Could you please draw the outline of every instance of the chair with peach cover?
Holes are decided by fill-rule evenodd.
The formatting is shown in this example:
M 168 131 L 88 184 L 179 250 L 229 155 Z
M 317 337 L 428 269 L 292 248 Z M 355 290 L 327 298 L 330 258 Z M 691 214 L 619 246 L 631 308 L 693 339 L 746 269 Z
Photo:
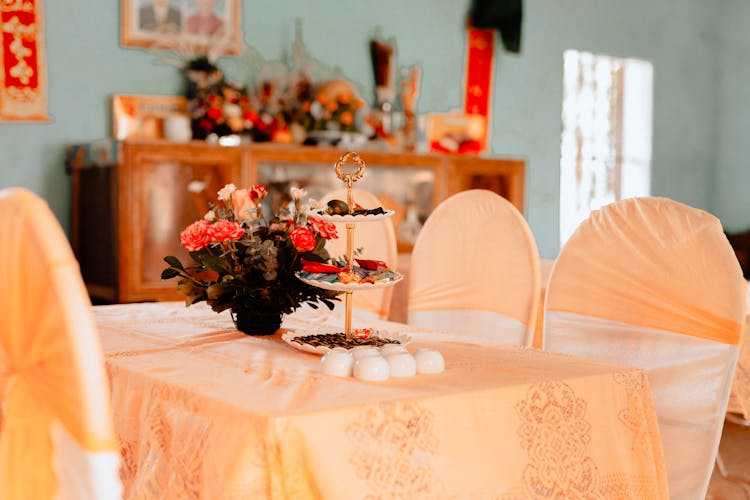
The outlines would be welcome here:
M 63 498 L 68 499 L 115 499 L 122 495 L 118 476 L 119 452 L 113 432 L 108 387 L 99 340 L 78 266 L 62 229 L 44 201 L 25 189 L 11 188 L 0 192 L 0 266 L 6 292 L 0 304 L 0 398 L 2 404 L 2 422 L 0 426 L 0 498 L 15 500 Z
M 408 307 L 408 322 L 412 325 L 426 328 L 451 331 L 496 342 L 529 346 L 532 340 L 539 299 L 540 261 L 534 237 L 522 215 L 510 202 L 491 191 L 478 189 L 460 192 L 443 201 L 432 213 L 424 225 L 416 241 L 411 259 Z
M 555 263 L 549 280 L 545 309 L 544 350 L 601 359 L 644 369 L 648 376 L 662 437 L 671 498 L 705 498 L 716 455 L 745 319 L 745 284 L 737 261 L 717 219 L 708 213 L 665 198 L 650 197 L 623 200 L 593 212 L 579 227 L 562 250 Z M 638 444 L 638 429 L 634 429 L 634 445 Z
M 353 249 L 363 248 L 362 254 L 358 257 L 365 259 L 385 261 L 391 269 L 396 270 L 398 263 L 398 255 L 396 235 L 392 220 L 388 217 L 377 221 L 356 224 L 353 235 Z M 362 318 L 368 318 L 387 319 L 390 313 L 393 287 L 386 287 L 373 290 L 358 291 L 352 295 L 352 306 L 356 315 Z M 333 259 L 346 256 L 346 223 L 336 223 L 338 238 L 327 241 L 326 248 Z M 354 201 L 362 207 L 370 209 L 380 207 L 381 203 L 377 197 L 368 191 L 354 188 L 352 192 Z M 321 200 L 324 204 L 333 199 L 346 200 L 346 188 L 329 193 Z

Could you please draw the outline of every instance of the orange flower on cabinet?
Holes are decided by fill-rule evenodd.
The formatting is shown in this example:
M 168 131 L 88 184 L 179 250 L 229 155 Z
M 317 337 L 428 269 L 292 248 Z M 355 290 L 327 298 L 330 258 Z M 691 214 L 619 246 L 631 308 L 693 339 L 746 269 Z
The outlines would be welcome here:
M 339 118 L 342 125 L 347 126 L 351 125 L 353 123 L 354 119 L 354 118 L 353 114 L 349 111 L 345 111 L 341 113 L 340 118 Z

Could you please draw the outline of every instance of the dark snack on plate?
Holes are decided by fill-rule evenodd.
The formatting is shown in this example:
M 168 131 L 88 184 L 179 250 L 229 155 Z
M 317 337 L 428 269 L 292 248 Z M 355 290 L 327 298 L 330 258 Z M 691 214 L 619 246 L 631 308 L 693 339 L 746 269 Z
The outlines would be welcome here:
M 355 203 L 350 213 L 350 208 L 346 202 L 342 200 L 335 199 L 329 201 L 323 212 L 329 215 L 378 215 L 386 213 L 383 208 L 379 207 L 372 209 L 366 209 Z
M 335 200 L 330 200 L 327 204 L 327 209 L 324 211 L 329 215 L 349 215 L 349 208 L 347 203 L 341 200 L 333 199 Z
M 341 347 L 348 349 L 359 346 L 371 346 L 380 347 L 387 344 L 397 344 L 401 343 L 397 340 L 372 336 L 368 338 L 356 338 L 347 339 L 344 332 L 336 332 L 338 333 L 310 335 L 298 337 L 294 339 L 295 342 L 302 343 L 317 347 L 322 346 L 330 348 Z
M 385 212 L 383 208 L 382 207 L 378 207 L 374 209 L 366 209 L 362 208 L 356 209 L 351 212 L 352 215 L 375 215 L 384 214 Z

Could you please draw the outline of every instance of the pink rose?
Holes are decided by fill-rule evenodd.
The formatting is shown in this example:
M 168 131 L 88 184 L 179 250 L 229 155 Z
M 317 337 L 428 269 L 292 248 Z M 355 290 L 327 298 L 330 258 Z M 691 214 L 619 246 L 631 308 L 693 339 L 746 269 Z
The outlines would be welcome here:
M 250 192 L 246 189 L 238 189 L 231 194 L 231 198 L 235 216 L 236 219 L 240 221 L 251 217 L 252 213 L 252 210 L 256 208 L 256 205 L 251 198 Z
M 315 246 L 316 241 L 315 236 L 309 229 L 302 227 L 296 227 L 290 232 L 289 236 L 296 249 L 303 252 L 312 250 Z
M 208 245 L 211 241 L 211 223 L 205 220 L 200 220 L 193 223 L 183 230 L 180 235 L 180 239 L 181 245 L 189 251 L 197 251 Z
M 267 189 L 262 185 L 258 184 L 251 189 L 250 194 L 251 199 L 256 203 L 260 203 L 267 194 Z
M 313 231 L 322 237 L 326 239 L 338 239 L 337 231 L 336 227 L 334 223 L 324 221 L 320 219 L 314 218 L 309 218 L 308 221 L 309 221 Z
M 230 221 L 223 219 L 221 219 L 211 226 L 210 231 L 211 238 L 213 242 L 219 242 L 227 240 L 232 240 L 241 238 L 244 234 L 244 230 L 240 223 Z

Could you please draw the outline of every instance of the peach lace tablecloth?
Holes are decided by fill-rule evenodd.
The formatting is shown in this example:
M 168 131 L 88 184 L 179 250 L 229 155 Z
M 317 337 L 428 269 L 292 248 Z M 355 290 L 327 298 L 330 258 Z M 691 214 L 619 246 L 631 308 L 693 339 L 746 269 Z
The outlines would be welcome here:
M 345 498 L 665 498 L 667 494 L 661 443 L 648 385 L 643 371 L 588 360 L 510 346 L 481 346 L 466 338 L 411 328 L 394 323 L 369 321 L 372 326 L 411 334 L 410 351 L 420 347 L 438 347 L 446 359 L 445 373 L 374 383 L 331 377 L 319 373 L 319 357 L 290 348 L 278 336 L 250 337 L 235 331 L 228 313 L 217 314 L 201 304 L 186 309 L 181 303 L 98 306 L 94 308 L 111 380 L 115 428 L 121 443 L 125 498 L 250 498 Z M 342 315 L 304 309 L 286 318 L 283 327 L 304 330 L 343 326 Z

